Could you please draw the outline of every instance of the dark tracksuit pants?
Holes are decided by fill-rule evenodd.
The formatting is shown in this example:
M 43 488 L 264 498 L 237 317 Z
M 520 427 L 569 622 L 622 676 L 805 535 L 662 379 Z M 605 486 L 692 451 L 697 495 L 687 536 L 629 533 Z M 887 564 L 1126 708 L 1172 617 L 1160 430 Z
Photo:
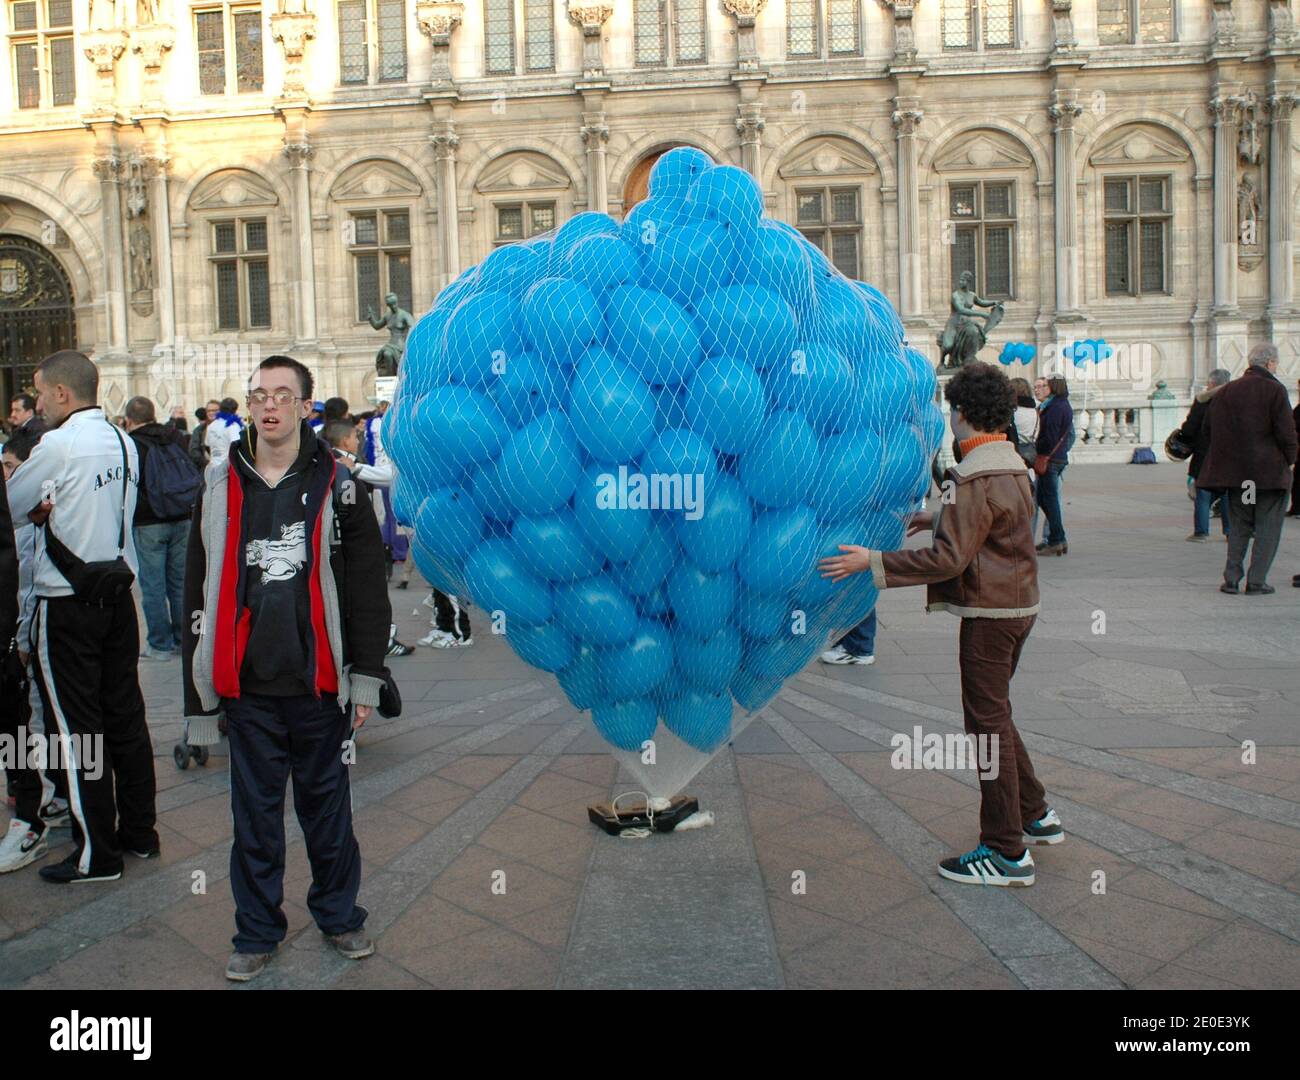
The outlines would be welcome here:
M 284 806 L 286 786 L 292 775 L 294 807 L 305 838 L 313 879 L 307 898 L 308 908 L 321 931 L 334 936 L 361 928 L 367 913 L 356 904 L 361 874 L 359 847 L 353 832 L 350 784 L 344 744 L 351 736 L 350 722 L 333 695 L 280 697 L 244 693 L 239 699 L 223 698 L 228 730 L 234 838 L 231 856 L 231 879 L 236 908 L 237 932 L 232 942 L 238 952 L 263 953 L 271 951 L 286 937 L 287 921 L 282 910 L 285 857 Z
M 981 843 L 1006 856 L 1019 857 L 1025 851 L 1022 828 L 1046 814 L 1045 790 L 1036 775 L 1012 718 L 1009 689 L 1024 644 L 1035 621 L 1035 616 L 1016 618 L 962 618 L 959 639 L 961 693 L 966 733 L 976 736 L 997 736 L 998 775 L 980 774 L 981 807 L 980 811 Z
M 469 616 L 462 602 L 456 597 L 446 594 L 435 588 L 433 591 L 435 610 L 434 626 L 439 630 L 449 634 L 459 640 L 467 640 L 472 634 Z
M 18 747 L 20 755 L 25 755 L 33 736 L 43 740 L 46 750 L 46 762 L 53 762 L 53 746 L 47 734 L 38 697 L 33 710 L 31 698 L 38 692 L 27 677 L 27 673 L 15 670 L 0 682 L 0 733 L 16 740 L 21 728 L 27 737 Z M 44 770 L 27 767 L 26 756 L 20 756 L 17 766 L 6 770 L 10 794 L 15 798 L 14 817 L 31 825 L 38 834 L 44 829 L 39 813 L 40 807 L 54 797 L 67 798 L 66 776 L 53 767 Z
M 128 592 L 114 605 L 85 604 L 74 597 L 39 598 L 32 622 L 32 657 L 46 724 L 51 736 L 79 736 L 85 757 L 85 740 L 95 738 L 100 748 L 95 775 L 82 767 L 87 761 L 63 756 L 78 867 L 83 874 L 120 872 L 123 846 L 142 851 L 157 848 L 153 749 L 145 718 L 145 707 L 138 681 L 139 629 L 133 595 Z

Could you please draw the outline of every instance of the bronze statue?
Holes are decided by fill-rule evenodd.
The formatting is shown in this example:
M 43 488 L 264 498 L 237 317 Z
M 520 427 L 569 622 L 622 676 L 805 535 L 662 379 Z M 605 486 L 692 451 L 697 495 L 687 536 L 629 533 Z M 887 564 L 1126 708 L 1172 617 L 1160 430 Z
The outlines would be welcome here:
M 957 368 L 972 360 L 986 343 L 989 332 L 1001 322 L 1004 313 L 1003 302 L 982 299 L 974 291 L 974 274 L 966 270 L 959 276 L 958 287 L 952 294 L 950 317 L 940 338 L 940 368 Z M 991 309 L 988 313 L 976 311 L 976 306 Z M 976 320 L 981 318 L 986 321 L 982 327 Z
M 373 308 L 367 308 L 367 318 L 372 328 L 379 330 L 388 327 L 390 340 L 381 347 L 376 357 L 376 370 L 380 377 L 395 376 L 404 353 L 408 331 L 416 324 L 411 314 L 398 306 L 398 296 L 394 293 L 389 293 L 384 298 L 388 311 L 383 317 L 377 318 Z

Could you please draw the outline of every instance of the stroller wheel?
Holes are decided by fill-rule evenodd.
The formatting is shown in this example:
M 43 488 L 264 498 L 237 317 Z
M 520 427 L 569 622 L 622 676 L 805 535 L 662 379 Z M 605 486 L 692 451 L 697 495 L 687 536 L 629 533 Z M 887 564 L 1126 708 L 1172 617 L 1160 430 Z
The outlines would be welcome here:
M 181 771 L 188 769 L 190 760 L 190 748 L 183 742 L 176 745 L 173 750 L 173 758 L 176 765 Z
M 207 746 L 191 747 L 191 753 L 196 763 L 200 766 L 206 766 L 209 759 L 209 750 Z

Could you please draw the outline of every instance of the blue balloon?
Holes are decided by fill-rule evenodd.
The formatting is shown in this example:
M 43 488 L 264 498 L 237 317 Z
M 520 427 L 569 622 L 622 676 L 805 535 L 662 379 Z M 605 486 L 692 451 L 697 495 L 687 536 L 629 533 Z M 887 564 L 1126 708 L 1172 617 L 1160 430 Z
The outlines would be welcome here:
M 737 593 L 737 581 L 734 572 L 728 569 L 716 574 L 707 573 L 687 561 L 677 566 L 667 580 L 667 596 L 677 626 L 688 632 L 700 637 L 710 636 L 725 626 L 731 616 Z
M 818 536 L 816 514 L 810 507 L 800 505 L 787 508 L 768 510 L 757 516 L 746 547 L 737 560 L 737 571 L 746 585 L 759 592 L 775 593 L 802 580 L 815 555 Z
M 581 471 L 581 463 L 577 446 L 567 419 L 562 413 L 553 411 L 542 415 L 514 434 L 502 449 L 498 464 L 501 485 L 510 504 L 519 514 L 546 514 L 567 503 L 575 491 Z
M 525 662 L 544 671 L 558 672 L 572 664 L 576 655 L 575 642 L 553 622 L 533 626 L 507 622 L 505 635 L 507 643 Z
M 458 488 L 440 488 L 423 500 L 413 523 L 417 534 L 432 554 L 452 564 L 460 563 L 476 548 L 482 538 L 485 526 L 483 515 L 465 490 Z
M 809 318 L 812 310 L 814 293 L 812 263 L 807 252 L 809 245 L 802 235 L 779 222 L 767 220 L 760 223 L 753 243 L 742 248 L 739 254 L 740 261 L 736 279 L 738 285 L 759 285 L 775 291 L 789 306 L 800 323 Z
M 598 343 L 603 333 L 603 322 L 593 293 L 586 286 L 561 278 L 548 278 L 537 282 L 527 292 L 523 305 L 523 333 L 527 347 L 559 364 L 572 364 L 578 356 Z
M 751 713 L 761 708 L 777 696 L 782 687 L 784 679 L 761 679 L 742 667 L 738 669 L 730 684 L 730 690 L 737 703 Z
M 516 310 L 508 293 L 490 292 L 473 295 L 456 308 L 447 324 L 442 341 L 442 356 L 439 370 L 451 384 L 461 384 L 477 389 L 487 386 L 494 378 L 503 360 L 522 350 Z M 498 251 L 514 250 L 503 247 Z
M 596 648 L 586 644 L 578 644 L 572 661 L 557 674 L 557 681 L 575 709 L 591 708 L 601 702 L 603 695 L 601 689 L 597 664 L 598 654 Z
M 674 148 L 661 155 L 652 168 L 648 180 L 648 191 L 653 196 L 685 197 L 698 177 L 714 166 L 708 154 L 694 147 L 683 146 Z
M 816 436 L 802 414 L 795 412 L 778 412 L 771 415 L 748 451 L 740 456 L 739 477 L 749 495 L 757 502 L 770 507 L 790 506 L 804 499 L 817 481 L 815 469 L 819 448 Z
M 655 433 L 655 404 L 649 386 L 631 367 L 615 359 L 603 350 L 591 350 L 579 363 L 572 382 L 568 414 L 575 433 L 584 450 L 599 462 L 619 463 L 633 459 L 646 445 Z
M 588 467 L 579 479 L 573 499 L 574 514 L 579 528 L 589 544 L 612 562 L 625 562 L 633 557 L 647 538 L 651 522 L 650 513 L 618 505 L 618 472 L 609 466 L 596 464 Z
M 621 285 L 636 284 L 644 270 L 637 249 L 619 235 L 600 234 L 586 237 L 568 251 L 560 272 L 571 279 L 585 283 L 588 288 L 597 293 Z
M 602 568 L 605 559 L 585 543 L 571 512 L 565 509 L 545 516 L 516 518 L 510 533 L 520 562 L 529 572 L 542 579 L 552 581 L 569 581 L 591 576 Z
M 498 248 L 487 257 L 481 265 L 477 277 L 477 286 L 480 293 L 489 293 L 500 290 L 518 298 L 537 280 L 546 274 L 549 260 L 549 244 L 534 241 L 527 244 L 511 244 Z
M 732 704 L 726 693 L 710 694 L 691 689 L 669 702 L 664 713 L 665 726 L 690 746 L 704 753 L 712 753 L 730 737 Z
M 711 694 L 720 694 L 727 691 L 732 678 L 739 666 L 743 647 L 741 635 L 733 626 L 725 625 L 709 636 L 702 639 L 679 625 L 673 631 L 674 652 L 678 669 L 686 681 L 693 687 Z
M 763 198 L 761 190 L 751 174 L 735 166 L 723 165 L 705 170 L 695 181 L 688 193 L 687 200 L 696 214 L 704 219 L 751 230 L 756 228 L 763 211 Z
M 639 203 L 627 214 L 620 230 L 620 236 L 643 258 L 655 245 L 660 235 L 677 226 L 690 221 L 690 216 L 685 204 L 684 198 L 653 195 Z
M 672 638 L 667 628 L 655 620 L 642 619 L 631 637 L 625 644 L 599 652 L 597 664 L 603 692 L 607 698 L 618 701 L 646 695 L 655 690 L 672 669 L 674 652 Z
M 575 249 L 592 238 L 599 237 L 618 237 L 619 227 L 608 215 L 599 212 L 587 211 L 573 216 L 558 229 L 551 244 L 549 273 L 554 274 L 565 274 L 567 270 L 566 264 Z
M 503 361 L 504 370 L 495 378 L 488 391 L 503 420 L 510 429 L 517 430 L 547 411 L 567 405 L 568 390 L 567 369 L 551 365 L 532 353 L 521 353 Z
M 701 356 L 700 338 L 695 322 L 684 308 L 662 293 L 637 287 L 620 287 L 612 291 L 609 309 L 610 315 L 606 341 L 608 350 L 615 358 L 629 364 L 653 385 L 674 385 L 686 381 L 695 369 Z
M 818 467 L 819 480 L 809 494 L 809 503 L 824 521 L 837 521 L 859 515 L 866 505 L 876 484 L 883 462 L 883 450 L 880 438 L 872 432 L 858 431 L 828 437 L 821 442 Z
M 653 703 L 644 699 L 606 702 L 592 700 L 592 719 L 597 729 L 606 740 L 618 749 L 626 751 L 640 751 L 644 742 L 652 738 L 657 727 L 657 711 Z
M 672 505 L 659 505 L 656 509 L 702 513 L 705 495 L 712 488 L 717 472 L 716 457 L 710 444 L 692 431 L 682 428 L 664 430 L 647 447 L 641 459 L 642 470 L 653 483 L 657 480 L 665 495 L 671 496 Z M 693 499 L 695 506 L 688 504 Z
M 802 414 L 816 433 L 822 435 L 843 430 L 853 422 L 854 372 L 847 360 L 831 346 L 816 342 L 798 345 L 789 361 L 773 366 L 767 377 L 767 387 L 774 407 Z
M 612 567 L 611 572 L 625 591 L 636 596 L 648 594 L 665 581 L 677 560 L 680 549 L 677 544 L 672 530 L 664 520 L 652 519 L 644 540 L 630 560 Z
M 492 458 L 497 454 L 507 434 L 497 410 L 486 395 L 458 386 L 446 386 L 431 391 L 427 394 L 419 411 L 419 421 L 424 429 L 436 433 L 437 443 L 443 460 L 458 471 L 466 466 Z
M 641 250 L 644 267 L 643 280 L 648 287 L 682 304 L 688 304 L 730 281 L 735 249 L 733 240 L 720 224 L 712 222 L 691 222 L 660 231 L 652 244 L 642 244 Z
M 685 420 L 691 429 L 708 439 L 714 448 L 728 454 L 739 454 L 750 446 L 758 432 L 767 409 L 767 397 L 762 381 L 748 362 L 727 356 L 712 356 L 702 362 L 687 386 L 684 407 Z
M 715 573 L 732 566 L 747 541 L 752 523 L 753 513 L 750 501 L 740 483 L 730 474 L 723 473 L 718 475 L 704 503 L 703 513 L 697 519 L 684 515 L 675 519 L 678 540 L 695 565 L 706 572 Z
M 515 620 L 524 624 L 543 623 L 550 619 L 553 608 L 550 586 L 525 572 L 510 544 L 503 540 L 491 539 L 480 544 L 465 562 L 466 583 L 474 602 L 487 611 L 503 611 L 508 621 Z
M 557 621 L 572 636 L 585 643 L 595 646 L 613 646 L 627 641 L 634 633 L 638 624 L 636 608 L 627 595 L 604 573 L 575 582 L 557 585 L 554 591 L 554 610 Z
M 790 596 L 784 593 L 769 594 L 742 587 L 736 602 L 733 622 L 749 639 L 768 640 L 778 636 L 792 621 L 794 605 Z
M 399 477 L 394 485 L 391 497 L 394 513 L 400 522 L 409 527 L 414 524 L 418 511 L 418 504 L 414 501 L 417 497 L 416 489 L 413 483 L 404 481 Z
M 694 304 L 703 346 L 708 356 L 742 356 L 755 368 L 761 370 L 771 367 L 788 366 L 794 358 L 796 335 L 795 313 L 778 294 L 755 285 L 737 285 L 725 288 L 717 288 Z

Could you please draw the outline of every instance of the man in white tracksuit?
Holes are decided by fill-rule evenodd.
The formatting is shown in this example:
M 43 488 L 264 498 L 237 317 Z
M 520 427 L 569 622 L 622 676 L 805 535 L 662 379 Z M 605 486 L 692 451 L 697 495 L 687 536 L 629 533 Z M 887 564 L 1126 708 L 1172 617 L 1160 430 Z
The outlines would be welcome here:
M 98 406 L 98 370 L 85 355 L 66 349 L 45 359 L 35 373 L 35 383 L 50 429 L 9 481 L 9 499 L 13 517 L 46 524 L 37 529 L 34 577 L 36 604 L 28 642 L 19 644 L 30 652 L 47 723 L 75 752 L 64 757 L 76 850 L 63 862 L 41 868 L 41 878 L 54 883 L 115 880 L 121 876 L 124 850 L 144 859 L 158 856 L 153 755 L 138 678 L 139 632 L 134 600 L 129 590 L 112 602 L 81 601 L 49 553 L 47 529 L 81 562 L 110 562 L 120 554 L 134 574 L 138 572 L 131 528 L 138 488 L 138 457 L 131 440 L 112 425 Z

